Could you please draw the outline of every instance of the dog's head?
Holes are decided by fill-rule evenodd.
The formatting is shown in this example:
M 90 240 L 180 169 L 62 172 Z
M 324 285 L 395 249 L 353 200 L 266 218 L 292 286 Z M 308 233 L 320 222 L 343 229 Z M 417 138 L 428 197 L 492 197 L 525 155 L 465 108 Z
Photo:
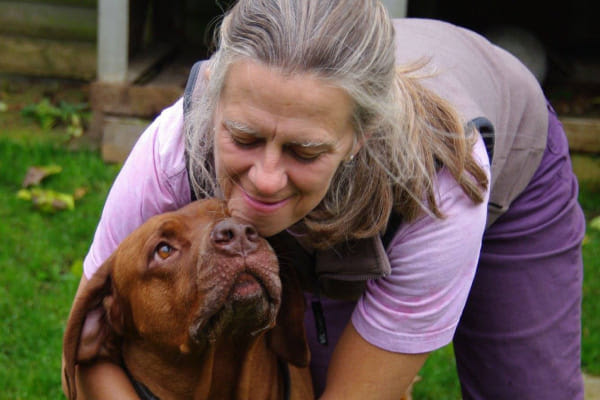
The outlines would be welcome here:
M 195 202 L 177 211 L 159 215 L 150 219 L 128 236 L 94 275 L 74 302 L 64 336 L 65 378 L 71 398 L 75 396 L 73 378 L 75 363 L 91 361 L 99 357 L 118 359 L 118 345 L 121 340 L 143 341 L 145 346 L 174 354 L 187 354 L 198 355 L 224 335 L 256 335 L 278 325 L 272 332 L 274 351 L 296 364 L 306 364 L 308 357 L 303 328 L 303 298 L 297 284 L 284 273 L 281 277 L 276 256 L 266 240 L 259 236 L 253 227 L 230 217 L 223 202 L 216 200 L 205 200 Z M 297 339 L 285 340 L 287 336 Z

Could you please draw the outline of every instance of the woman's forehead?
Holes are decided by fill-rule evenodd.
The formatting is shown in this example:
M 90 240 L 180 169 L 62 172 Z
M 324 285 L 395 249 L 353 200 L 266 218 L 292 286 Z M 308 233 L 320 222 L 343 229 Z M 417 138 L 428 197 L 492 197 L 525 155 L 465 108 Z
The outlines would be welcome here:
M 230 67 L 218 107 L 228 125 L 241 131 L 271 130 L 279 126 L 300 131 L 320 130 L 333 133 L 342 133 L 352 129 L 352 101 L 345 91 L 309 74 L 284 75 L 278 69 L 269 67 L 250 61 L 238 61 Z

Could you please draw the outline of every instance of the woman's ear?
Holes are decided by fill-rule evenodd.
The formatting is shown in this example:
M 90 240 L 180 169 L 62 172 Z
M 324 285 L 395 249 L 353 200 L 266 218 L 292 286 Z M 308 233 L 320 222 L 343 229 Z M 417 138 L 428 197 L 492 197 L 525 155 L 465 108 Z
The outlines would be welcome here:
M 346 159 L 346 162 L 352 161 L 366 142 L 371 135 L 371 133 L 366 134 L 360 138 L 355 138 L 354 141 L 352 148 Z
M 205 68 L 204 69 L 203 74 L 206 81 L 209 81 L 210 79 L 210 67 L 208 66 Z

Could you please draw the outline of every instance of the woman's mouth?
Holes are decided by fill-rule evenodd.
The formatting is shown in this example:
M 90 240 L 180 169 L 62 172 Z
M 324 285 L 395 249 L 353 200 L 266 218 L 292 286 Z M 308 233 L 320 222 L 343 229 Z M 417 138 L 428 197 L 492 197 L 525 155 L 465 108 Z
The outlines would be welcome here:
M 253 209 L 259 212 L 264 213 L 272 213 L 278 210 L 287 204 L 290 198 L 289 197 L 282 200 L 277 200 L 273 201 L 260 199 L 255 198 L 247 193 L 246 191 L 242 191 L 244 199 L 249 206 Z

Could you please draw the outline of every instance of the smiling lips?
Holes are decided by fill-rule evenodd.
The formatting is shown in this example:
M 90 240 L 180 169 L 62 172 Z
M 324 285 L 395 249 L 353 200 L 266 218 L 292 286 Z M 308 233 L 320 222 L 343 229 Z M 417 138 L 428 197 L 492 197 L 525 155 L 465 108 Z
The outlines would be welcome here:
M 243 192 L 245 201 L 255 210 L 264 213 L 272 213 L 276 211 L 285 206 L 288 202 L 290 198 L 289 197 L 279 201 L 272 202 L 268 202 L 256 199 L 250 195 L 245 191 L 241 191 Z

